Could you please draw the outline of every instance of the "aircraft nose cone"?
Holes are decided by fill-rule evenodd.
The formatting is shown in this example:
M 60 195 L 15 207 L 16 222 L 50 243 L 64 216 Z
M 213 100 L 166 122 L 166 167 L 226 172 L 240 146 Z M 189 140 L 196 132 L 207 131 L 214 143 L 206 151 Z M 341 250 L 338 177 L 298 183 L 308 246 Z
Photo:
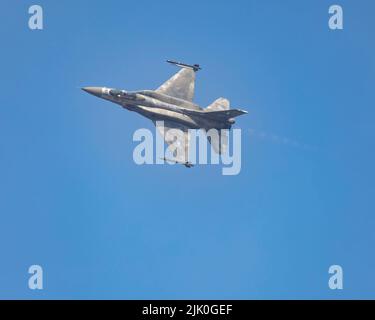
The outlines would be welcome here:
M 83 87 L 82 90 L 93 95 L 97 96 L 101 96 L 102 92 L 102 88 L 100 87 Z

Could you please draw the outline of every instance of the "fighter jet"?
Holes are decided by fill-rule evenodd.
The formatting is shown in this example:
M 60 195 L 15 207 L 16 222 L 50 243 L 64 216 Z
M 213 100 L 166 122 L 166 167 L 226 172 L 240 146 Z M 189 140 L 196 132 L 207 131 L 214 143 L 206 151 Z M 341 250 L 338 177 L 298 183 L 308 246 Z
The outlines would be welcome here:
M 176 155 L 173 160 L 162 158 L 165 160 L 185 165 L 188 169 L 193 166 L 188 157 L 189 143 L 188 129 L 203 129 L 207 131 L 211 129 L 216 129 L 219 134 L 218 138 L 208 136 L 208 139 L 216 153 L 221 154 L 225 152 L 228 144 L 227 130 L 220 129 L 230 129 L 235 122 L 234 118 L 247 113 L 246 111 L 238 109 L 230 109 L 230 104 L 228 100 L 224 98 L 219 98 L 204 109 L 193 102 L 195 85 L 196 72 L 202 68 L 197 64 L 191 65 L 175 61 L 167 60 L 168 63 L 178 66 L 182 69 L 155 90 L 150 90 L 128 91 L 114 88 L 100 87 L 84 87 L 83 90 L 97 97 L 110 101 L 119 105 L 125 109 L 136 112 L 153 121 L 155 126 L 159 120 L 164 122 L 164 127 L 156 126 L 159 132 L 162 136 L 168 145 L 175 143 L 175 138 L 170 138 L 166 133 L 171 129 L 179 129 L 183 132 L 184 138 L 184 152 L 181 152 L 182 156 Z

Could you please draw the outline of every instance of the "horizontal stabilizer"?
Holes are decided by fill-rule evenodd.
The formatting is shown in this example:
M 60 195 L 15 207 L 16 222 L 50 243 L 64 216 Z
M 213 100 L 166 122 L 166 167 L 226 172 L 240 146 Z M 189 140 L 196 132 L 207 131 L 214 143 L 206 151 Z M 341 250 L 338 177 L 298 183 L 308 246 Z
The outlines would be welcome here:
M 217 111 L 201 110 L 180 109 L 184 112 L 183 113 L 194 116 L 198 115 L 201 116 L 213 119 L 213 120 L 222 121 L 226 121 L 229 119 L 245 114 L 247 114 L 247 111 L 242 110 L 238 109 L 233 109 Z
M 230 110 L 216 111 L 211 111 L 205 112 L 205 115 L 211 118 L 213 118 L 219 120 L 227 120 L 245 114 L 247 114 L 247 111 L 242 110 L 238 109 L 228 109 Z

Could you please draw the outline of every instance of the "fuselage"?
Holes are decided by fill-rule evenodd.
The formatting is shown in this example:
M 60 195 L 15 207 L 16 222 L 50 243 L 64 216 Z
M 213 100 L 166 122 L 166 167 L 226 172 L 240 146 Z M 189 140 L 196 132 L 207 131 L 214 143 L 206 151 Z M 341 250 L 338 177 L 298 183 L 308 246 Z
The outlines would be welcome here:
M 231 127 L 231 122 L 216 121 L 205 116 L 205 111 L 196 104 L 191 102 L 170 96 L 151 90 L 146 90 L 129 92 L 112 88 L 100 87 L 89 87 L 82 89 L 96 96 L 117 104 L 130 111 L 136 112 L 153 121 L 171 121 L 176 122 L 193 129 L 212 129 L 210 128 L 222 129 Z

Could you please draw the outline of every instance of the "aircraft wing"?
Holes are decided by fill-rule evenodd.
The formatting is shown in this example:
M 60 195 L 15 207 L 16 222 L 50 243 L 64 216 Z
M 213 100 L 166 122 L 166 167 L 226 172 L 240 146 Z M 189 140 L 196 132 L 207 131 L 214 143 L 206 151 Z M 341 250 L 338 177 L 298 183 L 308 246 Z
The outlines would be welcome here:
M 173 97 L 185 100 L 192 102 L 194 97 L 195 79 L 195 71 L 190 68 L 183 68 L 173 76 L 159 87 L 156 91 Z
M 164 126 L 161 126 L 154 122 L 155 125 L 159 133 L 163 138 L 168 145 L 168 150 L 172 153 L 174 158 L 170 159 L 177 163 L 185 164 L 189 163 L 189 150 L 190 138 L 188 132 L 188 127 L 172 121 L 164 121 Z M 172 130 L 177 129 L 179 130 Z

